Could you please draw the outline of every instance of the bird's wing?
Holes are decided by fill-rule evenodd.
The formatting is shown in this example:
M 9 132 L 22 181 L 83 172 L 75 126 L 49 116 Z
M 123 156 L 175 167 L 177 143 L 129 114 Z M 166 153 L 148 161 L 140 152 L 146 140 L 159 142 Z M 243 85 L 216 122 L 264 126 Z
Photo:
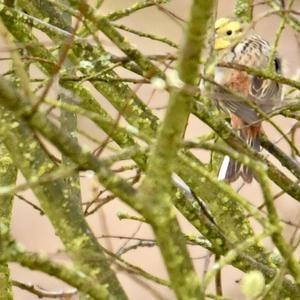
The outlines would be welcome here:
M 260 119 L 258 114 L 253 107 L 249 106 L 250 105 L 238 97 L 235 96 L 230 93 L 223 90 L 222 91 L 219 89 L 215 89 L 214 96 L 214 98 L 218 104 L 219 109 L 220 108 L 227 113 L 232 113 L 234 114 L 240 118 L 246 123 L 250 124 L 255 123 Z
M 253 76 L 249 90 L 249 95 L 255 99 L 255 103 L 257 104 L 260 109 L 267 113 L 271 112 L 274 108 L 275 106 L 279 104 L 281 92 L 281 85 L 280 85 L 276 82 L 269 79 L 263 79 L 257 76 Z
M 215 96 L 217 100 L 222 108 L 229 111 L 242 119 L 245 123 L 250 124 L 256 123 L 262 120 L 263 118 L 254 106 L 266 113 L 270 113 L 278 103 L 280 101 L 281 87 L 278 83 L 268 79 L 263 79 L 257 76 L 253 76 L 245 73 L 246 72 L 235 71 L 230 80 L 225 86 L 235 93 L 239 93 L 242 97 L 235 96 L 231 93 L 226 91 L 220 87 L 215 90 Z M 252 106 L 249 102 L 250 100 L 253 105 Z
M 249 100 L 255 105 L 254 98 L 249 94 L 249 90 L 251 85 L 251 76 L 243 72 L 235 70 L 231 72 L 230 80 L 225 83 L 224 86 L 232 91 L 232 93 L 223 88 L 219 85 L 215 90 L 215 99 L 219 102 L 221 107 L 225 110 L 229 111 L 234 114 L 240 118 L 246 123 L 251 124 L 256 122 L 260 120 L 259 114 L 255 111 L 254 107 L 249 104 Z

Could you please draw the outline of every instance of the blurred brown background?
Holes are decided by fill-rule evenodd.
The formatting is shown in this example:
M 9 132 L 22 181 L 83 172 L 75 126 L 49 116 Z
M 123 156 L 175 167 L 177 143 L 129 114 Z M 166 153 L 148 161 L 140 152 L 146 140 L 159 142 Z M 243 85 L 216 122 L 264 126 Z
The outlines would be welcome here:
M 67 262 L 66 256 L 58 251 L 63 248 L 61 243 L 56 236 L 48 220 L 22 201 L 15 199 L 12 226 L 12 233 L 14 238 L 25 245 L 30 250 L 46 253 L 56 259 Z M 96 235 L 100 236 L 104 234 L 129 236 L 138 231 L 135 236 L 145 238 L 153 238 L 150 226 L 133 221 L 119 220 L 117 216 L 118 211 L 131 212 L 130 208 L 116 200 L 107 205 L 100 211 L 91 216 L 88 220 Z M 167 37 L 177 43 L 181 43 L 182 35 L 182 28 L 175 22 L 156 8 L 148 8 L 121 20 L 120 23 L 125 24 L 134 29 Z M 158 293 L 165 299 L 175 299 L 174 295 L 167 289 L 129 274 L 118 269 L 118 276 L 126 290 L 130 299 L 134 300 L 145 299 L 150 300 L 159 299 Z M 123 255 L 126 260 L 143 268 L 147 271 L 164 278 L 167 276 L 158 249 L 154 248 L 140 248 Z M 11 273 L 13 279 L 36 284 L 48 290 L 58 290 L 66 288 L 66 284 L 37 272 L 33 272 L 11 263 Z M 292 32 L 287 28 L 282 37 L 279 50 L 284 60 L 286 73 L 293 74 L 297 71 L 299 64 L 299 52 Z M 225 296 L 240 300 L 244 299 L 240 292 L 239 285 L 235 282 L 241 279 L 242 274 L 238 271 L 231 267 L 226 267 L 223 272 L 223 283 Z M 175 53 L 174 49 L 159 43 L 122 32 L 141 50 L 147 54 L 156 54 Z M 286 196 L 282 196 L 277 202 L 282 218 L 296 222 L 299 218 L 299 209 L 297 203 Z M 278 17 L 269 17 L 257 26 L 257 31 L 272 43 L 278 24 Z M 165 6 L 182 18 L 187 19 L 189 8 L 191 2 L 186 0 L 174 0 Z M 196 137 L 208 131 L 207 127 L 191 116 L 186 138 Z M 128 0 L 111 1 L 105 0 L 100 12 L 104 14 L 114 10 L 127 7 L 136 2 Z M 199 247 L 194 246 L 190 248 L 196 269 L 201 278 L 203 274 L 203 256 L 208 254 Z M 250 199 L 252 203 L 258 204 L 262 202 L 258 185 L 254 183 L 243 188 L 241 193 Z M 82 178 L 82 196 L 84 202 L 93 198 L 92 188 L 94 184 L 92 177 L 86 176 Z M 232 15 L 234 0 L 220 1 L 218 16 Z M 153 108 L 163 106 L 167 100 L 167 95 L 163 92 L 154 94 L 150 104 Z M 100 139 L 106 137 L 89 122 L 79 119 L 80 128 L 88 128 L 90 133 Z M 101 239 L 101 243 L 115 252 L 123 245 L 124 240 L 113 239 L 109 240 Z M 33 300 L 38 298 L 20 289 L 14 288 L 15 300 Z M 150 100 L 151 90 L 150 86 L 138 90 L 140 97 L 146 101 Z M 276 118 L 285 132 L 291 127 L 294 121 L 288 119 Z M 180 215 L 182 230 L 186 233 L 197 233 Z M 269 126 L 264 126 L 271 140 L 275 141 L 281 136 Z M 24 196 L 38 204 L 31 192 L 23 192 Z M 106 108 L 112 109 L 99 94 L 98 99 Z M 203 152 L 198 152 L 200 159 L 207 160 L 207 154 Z M 293 227 L 286 227 L 287 238 L 291 235 Z M 266 10 L 262 5 L 256 11 L 256 15 Z M 107 40 L 104 45 L 111 51 L 113 47 Z M 280 146 L 284 149 L 288 149 L 285 143 L 281 141 Z M 158 110 L 157 114 L 161 116 L 163 112 Z M 299 6 L 298 0 L 295 6 Z

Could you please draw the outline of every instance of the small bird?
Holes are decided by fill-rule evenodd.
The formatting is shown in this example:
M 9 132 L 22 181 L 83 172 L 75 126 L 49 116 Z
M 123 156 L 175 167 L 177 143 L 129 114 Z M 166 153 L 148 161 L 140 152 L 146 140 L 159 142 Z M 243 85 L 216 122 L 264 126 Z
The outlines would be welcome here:
M 214 87 L 214 98 L 220 108 L 228 112 L 230 116 L 232 128 L 256 151 L 260 151 L 260 142 L 259 137 L 262 130 L 261 124 L 262 120 L 262 116 L 258 113 L 256 109 L 247 102 L 250 101 L 261 110 L 266 113 L 270 113 L 276 107 L 281 103 L 281 85 L 274 81 L 249 74 L 243 71 L 227 68 L 217 67 L 215 73 L 215 80 L 220 86 Z M 263 69 L 267 67 L 269 63 L 269 59 L 272 51 L 269 43 L 257 34 L 251 34 L 245 35 L 246 25 L 233 18 L 221 18 L 216 21 L 215 28 L 215 50 L 217 54 L 221 58 L 219 62 L 228 63 L 233 63 L 259 69 Z M 229 182 L 233 182 L 241 176 L 245 182 L 250 183 L 253 178 L 253 173 L 249 168 L 226 156 L 225 157 L 219 171 L 219 179 Z M 281 61 L 276 54 L 272 64 L 274 72 L 281 73 Z M 247 99 L 249 101 L 244 101 L 221 88 L 221 86 L 225 87 L 235 93 Z

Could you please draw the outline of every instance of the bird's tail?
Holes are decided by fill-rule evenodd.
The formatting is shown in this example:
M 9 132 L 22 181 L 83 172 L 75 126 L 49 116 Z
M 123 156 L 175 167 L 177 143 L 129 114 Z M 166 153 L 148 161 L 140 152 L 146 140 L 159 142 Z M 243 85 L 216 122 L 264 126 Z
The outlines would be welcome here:
M 233 159 L 228 156 L 225 156 L 221 165 L 218 176 L 219 180 L 224 180 L 228 182 L 232 182 L 238 179 L 239 176 L 241 176 L 245 182 L 250 183 L 253 178 L 253 173 L 247 166 L 243 166 L 237 161 Z M 260 128 L 257 126 L 253 126 L 247 127 L 239 130 L 240 137 L 245 140 L 247 144 L 255 150 L 260 152 L 260 143 L 259 136 Z

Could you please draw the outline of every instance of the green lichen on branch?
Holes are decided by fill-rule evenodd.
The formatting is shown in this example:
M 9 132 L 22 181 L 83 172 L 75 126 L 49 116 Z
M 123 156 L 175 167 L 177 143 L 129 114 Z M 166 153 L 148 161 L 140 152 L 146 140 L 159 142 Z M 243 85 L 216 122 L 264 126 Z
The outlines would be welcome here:
M 148 78 L 150 78 L 158 75 L 163 76 L 163 73 L 145 56 L 136 48 L 129 43 L 126 38 L 117 31 L 105 16 L 95 16 L 95 13 L 92 8 L 88 5 L 86 1 L 71 0 L 70 3 L 74 8 L 81 9 L 81 13 L 85 16 L 84 17 L 90 21 L 101 31 L 121 50 L 139 66 L 143 71 L 143 75 Z
M 69 193 L 65 183 L 61 180 L 58 182 L 50 183 L 46 188 L 42 186 L 37 186 L 34 190 L 40 201 L 44 210 L 47 214 L 54 226 L 56 231 L 64 243 L 67 250 L 77 265 L 93 277 L 101 279 L 104 273 L 105 278 L 109 273 L 109 291 L 123 299 L 127 298 L 112 270 L 110 270 L 100 246 L 86 223 L 79 200 L 74 201 L 73 196 Z M 54 164 L 29 131 L 23 136 L 21 135 L 27 131 L 24 127 L 20 126 L 15 128 L 15 137 L 11 136 L 6 141 L 11 150 L 15 148 L 20 150 L 20 152 L 14 151 L 14 160 L 17 165 L 19 161 L 22 161 L 20 168 L 23 173 L 29 179 L 33 176 L 38 176 L 50 171 L 54 168 Z M 11 14 L 3 9 L 1 11 L 3 20 L 7 26 L 15 36 L 26 43 L 32 40 L 32 36 L 26 31 L 26 27 L 21 24 L 10 19 Z M 47 55 L 47 51 L 43 46 L 39 47 L 37 42 L 37 47 L 32 48 L 33 53 L 39 57 L 46 57 L 51 60 L 52 55 Z M 96 253 L 95 257 L 95 261 L 99 260 L 99 264 L 92 263 L 86 255 L 85 246 L 93 253 Z M 51 74 L 54 67 L 46 63 L 43 66 L 45 71 Z M 56 199 L 59 202 L 54 206 L 52 199 Z M 25 160 L 21 156 L 26 153 L 29 153 Z M 28 138 L 27 142 L 23 143 L 24 137 Z M 36 158 L 36 164 L 32 165 L 35 156 Z M 64 209 L 60 206 L 64 202 Z M 34 38 L 33 41 L 38 41 Z M 19 140 L 16 139 L 19 135 Z
M 1 251 L 0 258 L 0 263 L 4 261 L 14 262 L 18 263 L 22 266 L 28 268 L 32 270 L 41 271 L 62 280 L 72 286 L 75 287 L 91 296 L 94 300 L 107 300 L 120 299 L 110 296 L 106 287 L 98 283 L 97 283 L 85 274 L 77 270 L 74 270 L 56 262 L 51 261 L 48 257 L 44 256 L 34 253 L 26 251 L 22 246 L 14 242 L 9 241 L 4 250 L 5 251 Z
M 4 242 L 8 239 L 10 232 L 11 216 L 12 212 L 13 200 L 13 195 L 0 195 L 0 252 L 4 251 Z M 12 159 L 4 144 L 0 141 L 0 187 L 11 185 L 16 183 L 17 171 Z M 0 300 L 13 300 L 11 281 L 10 280 L 10 274 L 7 262 L 3 260 L 0 263 Z
M 71 138 L 77 141 L 77 116 L 76 114 L 63 109 L 60 109 L 60 122 L 61 130 Z M 77 202 L 78 206 L 81 207 L 81 194 L 80 183 L 79 172 L 75 172 L 73 175 L 65 179 L 65 193 L 68 193 L 70 199 L 72 197 L 74 202 Z M 64 92 L 62 87 L 59 93 L 59 98 L 60 102 L 65 103 L 72 103 L 72 98 Z M 67 55 L 65 47 L 60 50 L 60 56 L 66 56 L 63 63 L 64 68 L 72 67 L 72 65 L 67 59 Z M 62 158 L 62 167 L 64 166 L 68 167 L 74 165 L 72 161 L 67 157 L 63 155 Z M 72 24 L 72 18 L 67 13 L 63 13 L 62 17 L 63 17 L 68 26 L 71 28 Z
M 287 242 L 283 236 L 283 229 L 281 224 L 280 219 L 274 204 L 274 199 L 273 199 L 268 179 L 268 178 L 264 169 L 259 170 L 258 168 L 257 173 L 258 177 L 264 198 L 264 200 L 268 213 L 268 218 L 271 225 L 275 230 L 271 233 L 271 237 L 274 244 L 277 248 L 281 255 L 285 261 L 287 269 L 289 270 L 294 279 L 298 289 L 300 292 L 300 268 L 299 263 L 297 259 L 294 255 L 294 250 L 292 246 Z
M 176 170 L 174 166 L 177 156 L 177 152 L 186 127 L 188 118 L 191 111 L 193 98 L 185 92 L 187 86 L 195 86 L 199 80 L 198 73 L 198 62 L 204 49 L 205 42 L 207 38 L 207 33 L 209 21 L 214 11 L 216 3 L 213 1 L 209 2 L 205 1 L 194 1 L 192 5 L 190 19 L 187 29 L 186 39 L 178 65 L 178 74 L 183 83 L 184 87 L 172 87 L 172 91 L 170 97 L 165 117 L 158 132 L 157 141 L 154 146 L 153 151 L 148 160 L 148 167 L 146 173 L 146 177 L 139 190 L 139 201 L 145 205 L 157 207 L 154 215 L 150 209 L 148 214 L 144 217 L 152 224 L 168 269 L 173 287 L 179 299 L 200 299 L 204 298 L 203 291 L 200 291 L 195 275 L 193 272 L 184 244 L 176 219 L 175 212 L 172 207 L 170 199 L 171 183 L 171 173 Z M 177 237 L 177 245 L 171 243 L 166 240 L 167 236 L 171 237 L 175 234 Z M 175 258 L 181 252 L 181 261 Z M 178 272 L 184 272 L 183 276 L 180 276 Z
M 252 19 L 253 15 L 253 0 L 236 0 L 235 9 L 235 15 L 242 20 L 249 23 Z
M 33 190 L 40 202 L 43 210 L 47 215 L 52 223 L 57 234 L 64 244 L 68 253 L 78 267 L 92 278 L 107 278 L 107 289 L 113 295 L 117 295 L 121 299 L 127 299 L 121 288 L 113 272 L 110 268 L 103 252 L 101 248 L 85 220 L 78 201 L 74 201 L 68 190 L 63 180 L 58 179 L 50 182 L 35 186 Z M 14 161 L 27 179 L 35 178 L 52 171 L 56 168 L 55 164 L 49 158 L 28 127 L 21 122 L 16 121 L 12 115 L 6 112 L 1 109 L 1 128 L 5 128 L 5 123 L 14 124 L 14 128 L 10 128 L 10 132 L 6 136 L 4 140 L 5 145 L 11 154 Z

